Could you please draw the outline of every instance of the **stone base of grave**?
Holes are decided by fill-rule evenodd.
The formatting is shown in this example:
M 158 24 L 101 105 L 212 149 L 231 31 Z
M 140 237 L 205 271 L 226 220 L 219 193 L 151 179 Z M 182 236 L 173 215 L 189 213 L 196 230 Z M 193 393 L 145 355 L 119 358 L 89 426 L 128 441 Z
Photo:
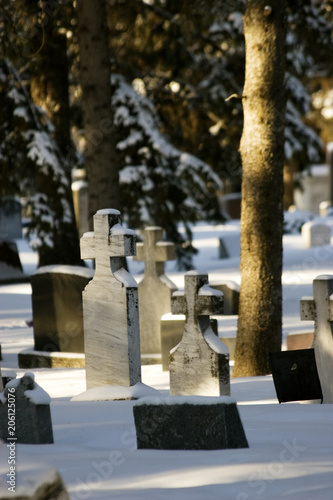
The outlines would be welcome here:
M 168 314 L 161 317 L 161 357 L 162 369 L 165 371 L 169 370 L 169 354 L 171 349 L 178 345 L 182 338 L 184 330 L 185 320 L 185 316 L 181 315 L 174 315 Z M 234 360 L 234 356 L 236 340 L 236 337 L 220 337 L 221 342 L 225 344 L 229 350 L 229 360 Z
M 15 490 L 8 491 L 10 484 L 0 484 L 0 499 L 5 500 L 70 500 L 69 495 L 58 471 L 52 467 L 39 463 L 25 464 L 20 468 L 19 473 L 12 476 L 15 486 Z M 8 473 L 8 469 L 5 469 L 4 475 Z M 4 463 L 7 464 L 7 457 Z
M 137 449 L 211 450 L 220 449 L 249 448 L 236 403 L 229 397 L 187 397 L 175 396 L 163 398 L 144 398 L 134 404 L 133 408 L 137 437 Z
M 49 352 L 37 351 L 30 349 L 22 351 L 18 355 L 18 363 L 20 368 L 85 368 L 85 355 L 80 353 Z
M 293 350 L 306 349 L 311 347 L 314 337 L 314 333 L 312 332 L 306 332 L 308 333 L 289 334 L 287 337 L 287 350 Z

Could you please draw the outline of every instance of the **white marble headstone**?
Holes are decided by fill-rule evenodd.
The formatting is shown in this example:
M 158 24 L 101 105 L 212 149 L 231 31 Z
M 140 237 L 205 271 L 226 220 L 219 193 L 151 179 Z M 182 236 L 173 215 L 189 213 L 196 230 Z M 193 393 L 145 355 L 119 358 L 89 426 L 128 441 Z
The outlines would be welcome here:
M 208 275 L 191 271 L 185 274 L 185 290 L 174 292 L 172 299 L 172 314 L 185 314 L 186 320 L 182 340 L 170 353 L 170 395 L 176 395 L 221 396 L 230 395 L 229 352 L 227 348 L 214 333 L 211 327 L 210 314 L 223 314 L 223 295 L 221 291 L 210 288 L 208 284 Z
M 94 217 L 94 232 L 85 233 L 81 239 L 81 258 L 86 259 L 95 259 L 95 275 L 83 292 L 84 341 L 85 345 L 87 390 L 97 386 L 110 385 L 132 386 L 141 381 L 140 342 L 137 282 L 123 267 L 123 257 L 135 255 L 135 232 L 120 226 L 120 211 L 112 209 L 104 209 L 97 212 Z
M 303 225 L 301 230 L 305 248 L 320 246 L 330 244 L 331 232 L 330 227 L 324 224 L 321 224 L 315 221 L 310 221 L 303 224 Z
M 162 241 L 163 231 L 161 227 L 147 227 L 143 232 L 143 243 L 137 243 L 137 254 L 134 260 L 145 262 L 145 269 L 144 276 L 138 286 L 140 310 L 140 332 L 141 354 L 156 354 L 161 355 L 161 341 L 160 322 L 163 315 L 171 312 L 171 295 L 177 288 L 175 284 L 164 274 L 164 262 L 175 259 L 175 247 L 173 243 Z

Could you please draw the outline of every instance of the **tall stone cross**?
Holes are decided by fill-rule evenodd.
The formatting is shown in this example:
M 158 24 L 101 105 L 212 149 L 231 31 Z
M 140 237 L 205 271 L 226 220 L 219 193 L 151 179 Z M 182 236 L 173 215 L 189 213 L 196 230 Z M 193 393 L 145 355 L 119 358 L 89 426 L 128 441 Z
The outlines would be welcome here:
M 98 386 L 111 385 L 131 386 L 141 381 L 140 340 L 137 284 L 134 279 L 122 266 L 124 256 L 130 256 L 135 254 L 135 232 L 120 226 L 120 211 L 112 209 L 106 209 L 97 211 L 94 217 L 94 232 L 85 233 L 80 241 L 82 259 L 95 259 L 96 267 L 94 277 L 83 291 L 83 315 L 87 389 Z
M 323 397 L 323 403 L 333 403 L 333 308 L 333 275 L 319 275 L 313 282 L 313 297 L 303 297 L 300 302 L 300 316 L 301 320 L 311 320 L 315 322 L 315 329 L 314 338 L 312 346 L 314 349 L 318 373 L 322 389 Z
M 171 295 L 177 288 L 175 284 L 164 274 L 164 262 L 175 259 L 175 247 L 173 243 L 162 241 L 163 231 L 161 227 L 147 227 L 143 232 L 143 243 L 137 243 L 137 254 L 133 259 L 137 261 L 144 261 L 145 265 L 144 276 L 138 286 L 140 310 L 140 332 L 141 352 L 144 361 L 144 356 L 157 355 L 157 361 L 161 362 L 161 344 L 160 321 L 163 315 L 171 312 Z
M 223 296 L 222 292 L 209 287 L 207 274 L 201 274 L 191 271 L 185 274 L 185 290 L 175 292 L 172 297 L 172 314 L 185 314 L 186 320 L 182 340 L 170 353 L 170 395 L 192 395 L 213 396 L 230 395 L 229 355 L 229 351 L 211 329 L 210 314 L 223 314 Z

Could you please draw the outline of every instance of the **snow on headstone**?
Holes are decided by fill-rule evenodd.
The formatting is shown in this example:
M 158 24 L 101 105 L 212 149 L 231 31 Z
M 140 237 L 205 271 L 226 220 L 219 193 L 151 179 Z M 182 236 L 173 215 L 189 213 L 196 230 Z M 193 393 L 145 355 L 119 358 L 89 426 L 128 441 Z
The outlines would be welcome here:
M 317 367 L 323 395 L 323 403 L 333 403 L 333 308 L 333 275 L 319 275 L 313 282 L 313 297 L 303 297 L 300 302 L 300 316 L 301 320 L 311 320 L 315 322 L 315 330 L 313 343 L 312 347 L 314 348 Z
M 34 380 L 34 375 L 31 373 L 27 373 L 19 379 L 12 379 L 6 385 L 5 389 L 0 395 L 0 438 L 9 441 L 11 440 L 16 443 L 35 444 L 42 444 L 53 443 L 53 434 L 50 410 L 50 397 Z
M 170 395 L 179 395 L 220 396 L 230 394 L 229 355 L 229 351 L 214 333 L 211 327 L 210 314 L 223 314 L 223 293 L 208 286 L 208 275 L 191 271 L 185 274 L 185 291 L 174 292 L 172 299 L 172 314 L 185 314 L 186 320 L 182 340 L 170 353 Z
M 175 247 L 172 243 L 162 241 L 163 231 L 161 227 L 147 227 L 143 232 L 143 243 L 137 243 L 137 254 L 134 260 L 145 262 L 145 267 L 144 276 L 138 287 L 140 310 L 140 332 L 141 354 L 161 354 L 161 344 L 160 321 L 162 316 L 171 311 L 171 293 L 177 289 L 176 285 L 164 275 L 164 262 L 175 259 Z
M 112 209 L 104 209 L 97 212 L 94 217 L 94 232 L 85 233 L 80 241 L 81 247 L 81 258 L 86 259 L 95 259 L 95 275 L 83 292 L 83 307 L 84 337 L 86 364 L 86 375 L 87 389 L 99 386 L 110 385 L 132 386 L 141 381 L 140 342 L 138 299 L 137 284 L 132 275 L 123 268 L 123 257 L 135 255 L 135 232 L 120 226 L 120 211 Z
M 329 226 L 313 221 L 308 222 L 304 223 L 301 230 L 305 248 L 309 248 L 319 246 L 330 244 L 331 230 Z

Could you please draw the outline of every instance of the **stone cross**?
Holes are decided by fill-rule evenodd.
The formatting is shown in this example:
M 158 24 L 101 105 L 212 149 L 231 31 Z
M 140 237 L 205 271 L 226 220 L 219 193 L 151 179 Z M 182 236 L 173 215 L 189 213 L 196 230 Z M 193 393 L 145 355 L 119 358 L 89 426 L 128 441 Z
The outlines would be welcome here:
M 144 276 L 138 286 L 140 310 L 140 330 L 141 354 L 144 356 L 154 354 L 161 360 L 161 344 L 160 321 L 163 315 L 171 312 L 171 295 L 177 288 L 175 284 L 167 278 L 164 272 L 164 262 L 175 259 L 175 247 L 173 243 L 162 241 L 163 231 L 161 227 L 147 227 L 143 232 L 143 243 L 137 243 L 137 254 L 134 260 L 145 262 L 145 267 Z
M 137 284 L 133 277 L 122 267 L 124 256 L 130 256 L 135 254 L 135 232 L 120 226 L 120 211 L 112 209 L 106 209 L 97 211 L 94 217 L 94 232 L 85 233 L 80 241 L 82 259 L 95 259 L 96 270 L 93 278 L 83 292 L 83 315 L 87 389 L 98 386 L 111 385 L 131 386 L 141 381 L 140 342 L 138 300 Z
M 317 366 L 318 373 L 322 389 L 323 397 L 323 403 L 333 403 L 333 309 L 333 275 L 319 275 L 313 282 L 313 297 L 303 297 L 300 302 L 300 314 L 301 320 L 311 320 L 315 322 L 315 330 L 313 344 Z
M 201 274 L 191 271 L 185 274 L 185 291 L 176 291 L 172 297 L 172 314 L 185 314 L 186 320 L 182 340 L 170 353 L 170 395 L 190 395 L 215 396 L 230 395 L 229 356 L 228 350 L 214 333 L 211 328 L 210 314 L 223 314 L 223 293 L 209 287 L 207 274 Z

